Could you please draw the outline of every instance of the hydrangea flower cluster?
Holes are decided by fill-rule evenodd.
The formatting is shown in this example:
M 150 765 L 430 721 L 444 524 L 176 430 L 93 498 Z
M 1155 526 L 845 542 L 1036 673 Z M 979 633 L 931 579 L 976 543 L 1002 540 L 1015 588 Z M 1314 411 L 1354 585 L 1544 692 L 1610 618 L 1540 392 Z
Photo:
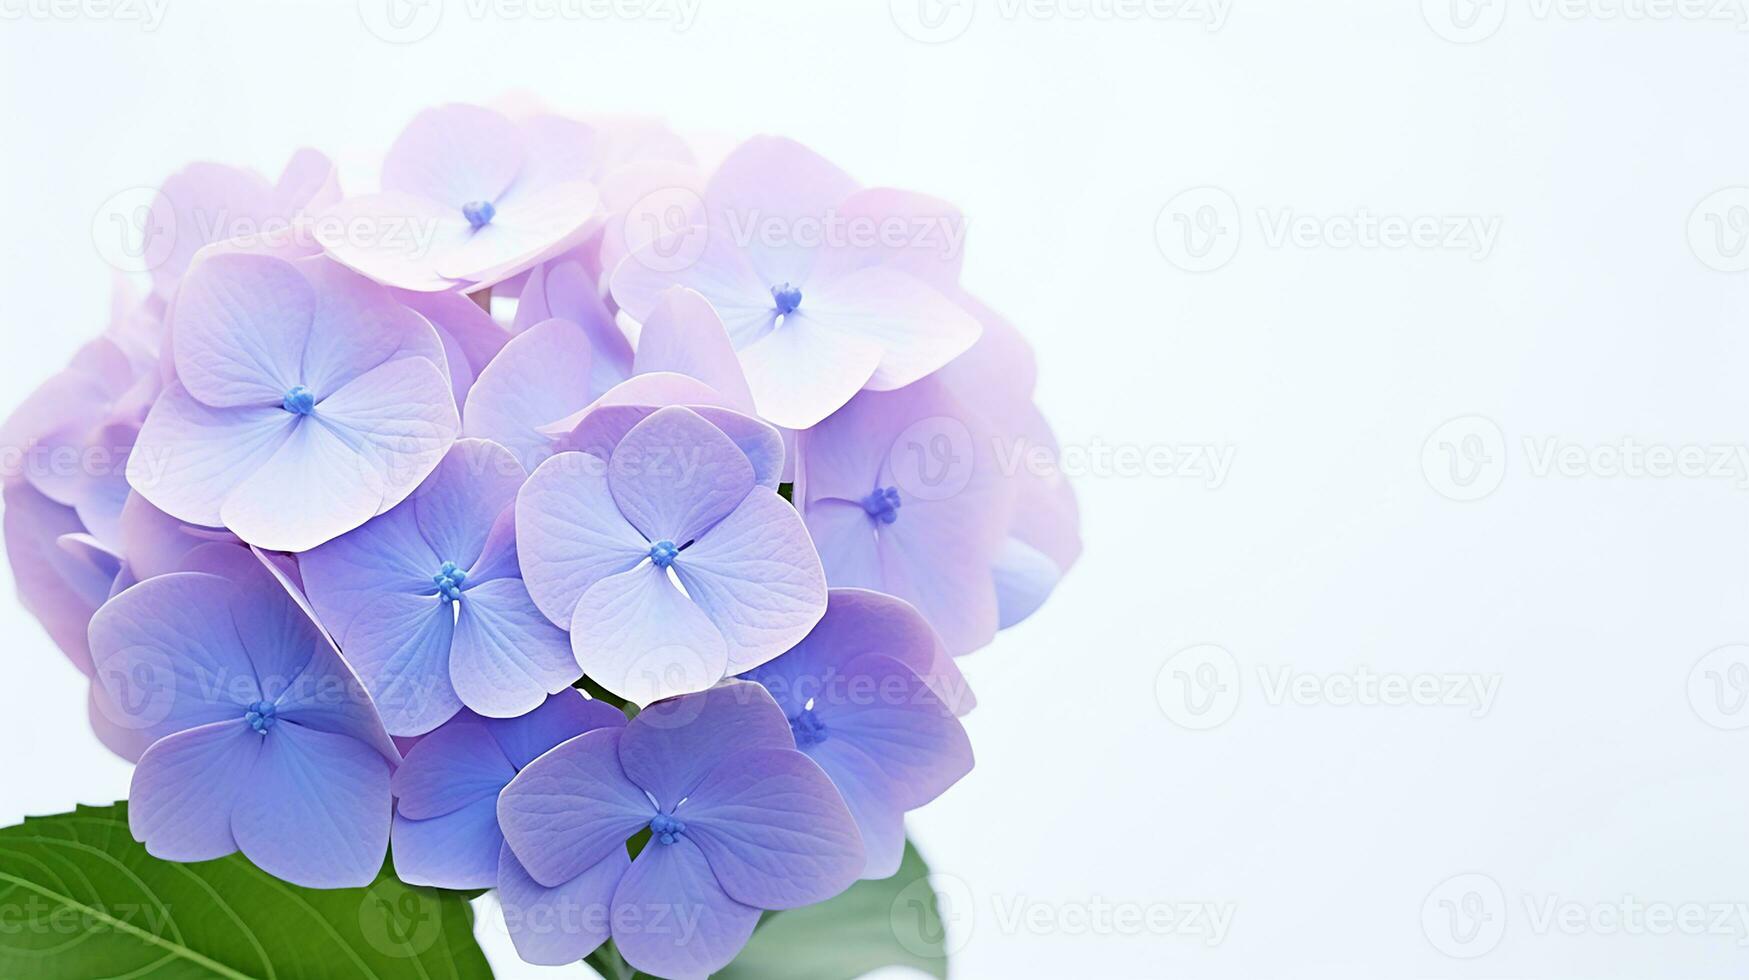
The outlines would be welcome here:
M 784 138 L 756 137 L 709 165 L 659 125 L 451 105 L 420 113 L 387 151 L 376 191 L 343 190 L 328 157 L 301 150 L 277 182 L 222 164 L 195 164 L 164 183 L 149 226 L 150 283 L 118 282 L 110 326 L 5 421 L 4 541 L 22 600 L 89 683 L 93 731 L 135 766 L 129 813 L 134 834 L 158 858 L 195 862 L 238 852 L 272 875 L 311 888 L 371 882 L 387 855 L 406 883 L 498 891 L 517 950 L 532 963 L 573 963 L 610 938 L 632 967 L 663 977 L 703 977 L 731 962 L 764 912 L 816 903 L 899 868 L 906 812 L 930 802 L 973 768 L 962 717 L 973 703 L 955 661 L 1033 613 L 1078 557 L 1076 500 L 1055 468 L 1056 444 L 1033 404 L 1034 361 L 1015 330 L 959 286 L 960 215 L 923 194 L 862 186 L 823 158 Z

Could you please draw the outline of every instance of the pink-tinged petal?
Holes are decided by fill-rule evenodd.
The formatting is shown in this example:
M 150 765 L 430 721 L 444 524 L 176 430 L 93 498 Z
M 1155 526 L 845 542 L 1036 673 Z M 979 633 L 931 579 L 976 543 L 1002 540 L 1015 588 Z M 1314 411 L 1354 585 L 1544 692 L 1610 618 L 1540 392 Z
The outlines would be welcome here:
M 468 105 L 452 104 L 424 110 L 401 132 L 384 159 L 382 185 L 385 190 L 404 192 L 445 204 L 459 212 L 464 205 L 478 201 L 495 201 L 514 181 L 527 160 L 523 140 L 515 125 L 494 111 Z
M 273 193 L 275 212 L 286 215 L 294 215 L 304 210 L 324 207 L 339 199 L 340 192 L 336 166 L 327 156 L 313 149 L 301 148 L 294 153 L 276 182 Z
M 520 579 L 501 578 L 466 589 L 459 606 L 449 668 L 454 689 L 464 704 L 485 717 L 513 718 L 537 707 L 549 696 L 563 691 L 581 675 L 564 631 L 553 625 L 534 605 Z
M 621 879 L 614 894 L 611 931 L 620 954 L 640 972 L 680 980 L 702 980 L 731 962 L 745 945 L 760 918 L 761 910 L 733 900 L 718 882 L 701 849 L 683 837 L 673 845 L 647 845 Z
M 472 570 L 483 553 L 487 537 L 499 515 L 512 505 L 527 474 L 515 457 L 501 445 L 480 439 L 458 439 L 437 467 L 410 498 L 419 529 L 441 561 L 452 561 L 463 570 Z
M 390 765 L 372 748 L 354 739 L 280 721 L 267 732 L 246 791 L 239 793 L 232 816 L 232 831 L 239 847 L 255 866 L 285 881 L 311 888 L 363 887 L 374 880 L 382 865 L 387 847 L 391 820 Z
M 493 285 L 565 250 L 572 238 L 589 222 L 599 208 L 599 197 L 593 185 L 583 181 L 570 181 L 539 188 L 516 185 L 498 203 L 498 212 L 491 222 L 476 231 L 456 247 L 434 255 L 434 268 L 443 277 L 464 280 L 480 285 Z
M 945 293 L 955 292 L 963 260 L 964 239 L 967 228 L 963 214 L 951 204 L 924 194 L 891 188 L 866 188 L 848 196 L 833 212 L 845 227 L 856 232 L 846 247 L 834 248 L 821 259 L 818 273 L 878 265 L 905 273 Z
M 555 694 L 531 712 L 518 717 L 490 722 L 487 728 L 513 765 L 520 769 L 554 747 L 584 732 L 602 728 L 617 728 L 625 726 L 626 718 L 620 710 L 602 701 L 590 699 L 581 691 L 568 689 Z
M 352 529 L 401 502 L 436 466 L 455 438 L 459 425 L 448 384 L 436 366 L 421 357 L 391 361 L 361 376 L 318 405 L 273 457 L 229 495 L 222 510 L 223 523 L 248 542 L 273 550 L 303 552 Z
M 730 407 L 751 412 L 753 402 L 742 368 L 720 317 L 702 295 L 690 289 L 675 287 L 660 293 L 654 307 L 644 319 L 633 367 L 634 373 L 671 372 L 696 378 L 720 393 Z
M 854 180 L 830 162 L 797 142 L 777 137 L 757 136 L 740 145 L 725 158 L 707 185 L 705 196 L 714 234 L 726 228 L 743 242 L 757 271 L 769 287 L 785 281 L 799 285 L 806 280 L 818 255 L 824 220 L 858 188 Z M 779 235 L 769 239 L 759 233 L 765 227 L 777 228 Z
M 164 391 L 144 423 L 129 458 L 127 475 L 130 485 L 157 508 L 186 523 L 212 527 L 224 526 L 224 500 L 282 449 L 298 427 L 298 417 L 276 405 L 230 410 L 208 408 L 177 384 L 172 384 Z
M 241 642 L 231 608 L 241 586 L 216 575 L 197 572 L 178 572 L 147 580 L 113 598 L 92 617 L 90 628 L 94 690 L 99 711 L 116 726 L 148 735 L 152 740 L 209 723 L 242 719 L 247 706 L 262 697 L 255 670 Z
M 600 251 L 601 268 L 611 271 L 635 251 L 655 241 L 693 229 L 703 234 L 705 217 L 701 195 L 705 178 L 688 158 L 684 160 L 652 160 L 614 169 L 601 178 L 600 187 L 607 216 L 602 232 Z M 680 251 L 669 269 L 685 263 L 684 250 Z
M 4 488 L 4 536 L 7 554 L 20 603 L 39 620 L 54 642 L 83 674 L 92 674 L 92 658 L 86 629 L 94 614 L 107 598 L 114 577 L 78 560 L 59 546 L 58 538 L 84 530 L 73 511 L 50 500 L 28 485 L 20 484 Z
M 447 359 L 442 343 L 431 324 L 416 312 L 396 301 L 391 291 L 327 259 L 313 258 L 296 263 L 298 269 L 315 287 L 318 299 L 302 358 L 300 382 L 310 389 L 319 402 L 337 393 L 368 372 L 397 358 L 418 357 L 431 362 L 448 377 Z
M 691 410 L 681 407 L 666 407 L 655 412 L 632 428 L 614 450 L 608 469 L 608 484 L 620 513 L 650 541 L 668 540 L 682 547 L 728 515 L 756 485 L 751 463 L 729 437 Z
M 572 650 L 585 674 L 616 695 L 642 706 L 661 698 L 703 690 L 724 676 L 729 659 L 724 638 L 708 617 L 671 582 L 665 570 L 648 563 L 590 585 L 578 602 L 570 626 Z
M 121 542 L 121 554 L 128 556 L 128 567 L 142 580 L 178 569 L 189 552 L 206 543 L 204 538 L 190 533 L 187 525 L 158 509 L 136 489 L 121 506 L 121 520 L 117 521 L 117 536 Z
M 479 376 L 465 403 L 463 432 L 465 436 L 489 439 L 505 447 L 528 469 L 540 465 L 552 452 L 552 438 L 539 431 L 542 426 L 582 409 L 593 399 L 588 382 L 594 355 L 588 336 L 575 324 L 561 320 L 548 320 L 511 339 Z
M 623 847 L 612 850 L 601 861 L 558 886 L 549 888 L 531 877 L 507 844 L 501 847 L 498 859 L 497 894 L 511 938 L 519 956 L 526 962 L 546 966 L 571 966 L 591 953 L 608 938 L 612 895 L 631 863 Z
M 205 245 L 242 235 L 258 235 L 276 211 L 274 189 L 255 171 L 199 161 L 166 179 L 154 199 L 142 243 L 143 257 L 150 266 L 155 294 L 168 300 L 198 251 Z
M 548 459 L 531 476 L 519 492 L 516 508 L 516 542 L 523 580 L 538 608 L 556 625 L 568 627 L 580 596 L 596 582 L 634 567 L 646 557 L 650 544 L 620 513 L 609 491 L 604 463 L 584 453 L 564 453 Z
M 679 697 L 650 705 L 628 724 L 619 746 L 619 759 L 628 778 L 668 810 L 687 798 L 717 765 L 737 751 L 755 749 L 794 749 L 794 740 L 785 715 L 763 686 L 743 681 L 728 681 L 702 693 Z
M 449 664 L 455 627 L 454 607 L 434 597 L 385 592 L 363 609 L 341 641 L 346 657 L 373 699 L 389 734 L 407 736 L 427 733 L 455 715 L 463 706 L 450 680 Z
M 176 335 L 174 358 L 178 381 L 198 400 L 212 407 L 277 406 L 293 386 L 304 383 L 303 361 L 319 301 L 315 287 L 292 264 L 276 258 L 245 254 L 221 254 L 202 261 L 191 271 L 178 293 L 172 325 Z
M 764 422 L 716 404 L 720 397 L 702 383 L 678 374 L 646 374 L 629 379 L 585 410 L 548 428 L 566 433 L 555 442 L 560 450 L 580 450 L 605 461 L 630 430 L 660 408 L 676 404 L 690 409 L 727 435 L 749 460 L 756 483 L 775 490 L 781 483 L 787 454 L 782 434 Z
M 498 820 L 508 844 L 531 876 L 546 887 L 556 887 L 582 873 L 616 851 L 624 853 L 624 842 L 649 822 L 655 811 L 641 790 L 627 778 L 618 760 L 622 729 L 605 727 L 571 739 L 534 760 L 509 783 L 498 797 Z
M 803 754 L 794 750 L 766 749 L 741 751 L 722 761 L 696 788 L 677 814 L 685 823 L 684 835 L 702 850 L 723 890 L 738 901 L 764 909 L 787 909 L 820 902 L 837 895 L 857 880 L 867 861 L 855 822 L 826 773 Z
M 111 720 L 97 702 L 97 691 L 94 687 L 88 691 L 86 715 L 94 734 L 103 745 L 118 756 L 131 763 L 136 763 L 153 742 L 147 733 L 118 724 Z
M 768 488 L 756 487 L 735 510 L 683 552 L 673 567 L 690 597 L 703 610 L 728 643 L 728 672 L 739 673 L 780 655 L 805 637 L 823 615 L 827 601 L 826 577 L 805 527 L 795 509 Z
M 420 529 L 413 509 L 401 506 L 377 517 L 355 530 L 300 555 L 300 565 L 309 597 L 321 621 L 338 637 L 345 637 L 364 607 L 384 592 L 415 594 L 434 590 L 433 578 L 443 561 Z
M 633 348 L 597 288 L 596 276 L 577 257 L 563 256 L 558 259 L 532 269 L 518 299 L 513 329 L 518 333 L 526 331 L 550 319 L 559 319 L 577 325 L 587 338 L 593 354 L 588 373 L 587 392 L 591 400 L 632 375 Z
M 155 742 L 141 757 L 133 775 L 129 797 L 129 822 L 131 832 L 155 858 L 183 862 L 211 860 L 233 853 L 239 848 L 230 828 L 233 809 L 240 795 L 239 787 L 248 787 L 264 740 L 239 716 L 176 733 Z
M 432 324 L 443 341 L 458 405 L 464 404 L 473 383 L 504 347 L 511 335 L 471 298 L 455 292 L 426 292 L 396 291 L 396 300 L 412 308 Z
M 489 888 L 497 884 L 499 856 L 503 843 L 497 828 L 495 795 L 478 799 L 451 813 L 424 820 L 411 820 L 398 813 L 393 820 L 391 832 L 391 852 L 397 877 L 408 884 L 462 890 Z
M 742 350 L 773 331 L 778 316 L 771 288 L 775 283 L 760 276 L 736 241 L 735 229 L 714 224 L 687 228 L 653 241 L 639 248 L 618 264 L 611 276 L 611 294 L 624 313 L 640 322 L 654 312 L 664 292 L 678 285 L 698 292 L 710 302 L 736 348 Z
M 783 325 L 739 352 L 758 414 L 778 426 L 794 429 L 809 429 L 849 401 L 868 382 L 883 361 L 884 350 L 880 343 L 838 323 L 830 323 L 798 309 Z
M 868 386 L 877 390 L 890 390 L 908 385 L 941 368 L 974 345 L 981 331 L 979 322 L 949 297 L 916 278 L 888 267 L 867 267 L 839 277 L 821 277 L 811 284 L 799 313 L 831 330 L 846 333 L 883 349 L 878 368 L 868 380 Z
M 378 194 L 347 198 L 322 211 L 312 219 L 315 237 L 330 258 L 377 282 L 399 289 L 426 292 L 449 290 L 463 284 L 439 274 L 435 267 L 438 259 L 464 247 L 473 231 L 460 210 L 419 195 L 393 191 Z
M 499 792 L 517 772 L 490 734 L 484 722 L 459 719 L 432 732 L 406 753 L 403 764 L 394 772 L 391 787 L 397 801 L 397 813 L 410 820 L 423 821 L 449 814 L 480 800 L 495 801 Z

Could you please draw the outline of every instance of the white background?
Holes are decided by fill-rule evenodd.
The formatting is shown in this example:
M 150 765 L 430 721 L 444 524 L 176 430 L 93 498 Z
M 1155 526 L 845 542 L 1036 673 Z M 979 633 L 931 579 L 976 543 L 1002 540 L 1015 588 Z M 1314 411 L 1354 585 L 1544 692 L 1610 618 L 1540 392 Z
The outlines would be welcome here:
M 91 234 L 106 199 L 204 158 L 275 172 L 300 144 L 329 151 L 352 189 L 374 188 L 377 155 L 419 107 L 525 89 L 567 110 L 659 112 L 681 129 L 792 135 L 869 182 L 918 188 L 959 203 L 971 220 L 965 281 L 1030 335 L 1041 359 L 1040 401 L 1066 446 L 1093 461 L 1079 481 L 1087 555 L 1041 614 L 964 663 L 982 703 L 969 720 L 979 768 L 913 823 L 950 896 L 959 977 L 1738 978 L 1749 962 L 1749 767 L 1743 651 L 1707 652 L 1749 639 L 1749 468 L 1733 456 L 1729 475 L 1621 473 L 1609 451 L 1628 444 L 1729 454 L 1749 443 L 1749 284 L 1748 191 L 1700 202 L 1749 180 L 1749 32 L 1654 0 L 1649 21 L 1595 8 L 1457 1 L 1464 32 L 1441 0 L 1232 0 L 1217 27 L 1199 9 L 1001 0 L 702 2 L 681 30 L 676 0 L 643 4 L 644 16 L 542 17 L 553 8 L 447 0 L 429 36 L 397 45 L 366 30 L 388 22 L 376 0 L 319 4 L 170 0 L 155 30 L 124 10 L 0 0 L 0 337 L 0 409 L 9 409 L 104 325 L 109 274 Z M 4 603 L 0 820 L 124 797 L 129 772 L 86 732 L 83 681 L 14 602 Z M 1499 224 L 1491 249 L 1350 244 L 1338 224 L 1283 243 L 1275 222 L 1361 215 Z M 1491 704 L 1335 704 L 1361 673 L 1498 685 Z M 1183 473 L 1098 466 L 1109 448 L 1232 454 L 1224 481 Z M 1202 923 L 1113 931 L 1130 917 L 1202 902 L 1232 915 L 1218 943 Z M 1215 229 L 1212 272 L 1188 273 L 1180 213 L 1195 234 Z M 1286 672 L 1325 693 L 1281 696 L 1271 685 Z M 1542 467 L 1548 448 L 1578 447 L 1574 466 Z M 502 939 L 490 940 L 504 976 L 520 976 Z M 916 12 L 947 15 L 932 33 Z

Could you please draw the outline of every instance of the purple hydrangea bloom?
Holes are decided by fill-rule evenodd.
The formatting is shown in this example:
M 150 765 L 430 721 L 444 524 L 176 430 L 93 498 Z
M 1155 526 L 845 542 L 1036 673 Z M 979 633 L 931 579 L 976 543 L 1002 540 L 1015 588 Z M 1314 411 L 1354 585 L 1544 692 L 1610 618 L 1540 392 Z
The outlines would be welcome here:
M 941 287 L 957 273 L 956 250 L 942 249 L 929 261 L 872 243 L 864 248 L 853 235 L 837 241 L 834 227 L 878 226 L 896 219 L 921 224 L 917 209 L 938 210 L 940 204 L 890 190 L 861 191 L 848 175 L 799 144 L 770 136 L 745 142 L 725 159 L 706 187 L 704 223 L 650 243 L 620 262 L 612 276 L 612 294 L 626 314 L 641 322 L 649 316 L 663 290 L 678 284 L 700 291 L 721 314 L 739 356 L 760 415 L 776 425 L 798 429 L 810 427 L 847 402 L 861 388 L 888 390 L 908 385 L 938 369 L 974 344 L 981 327 Z M 956 219 L 934 214 L 927 220 L 951 226 Z
M 548 116 L 514 122 L 488 109 L 464 105 L 448 105 L 421 112 L 399 136 L 384 159 L 381 193 L 343 200 L 320 216 L 316 235 L 331 257 L 382 283 L 416 291 L 470 290 L 498 283 L 565 249 L 583 233 L 598 207 L 597 193 L 589 178 L 594 165 L 593 131 L 583 124 Z
M 689 409 L 668 406 L 649 415 L 629 430 L 606 462 L 584 453 L 562 453 L 542 464 L 522 488 L 516 506 L 517 537 L 524 578 L 537 606 L 556 624 L 569 626 L 573 651 L 585 673 L 613 693 L 640 704 L 709 687 L 725 676 L 747 670 L 782 653 L 803 637 L 825 611 L 825 582 L 818 558 L 796 511 L 769 487 L 758 484 L 751 461 L 724 432 Z
M 225 575 L 181 571 L 149 579 L 117 595 L 93 616 L 90 632 L 99 710 L 150 742 L 134 773 L 128 814 L 134 835 L 157 857 L 180 862 L 213 859 L 241 850 L 256 866 L 287 881 L 311 887 L 354 887 L 372 882 L 382 864 L 389 834 L 391 770 L 401 760 L 366 693 L 321 630 L 266 569 L 244 563 Z
M 865 588 L 896 596 L 914 605 L 937 631 L 955 656 L 982 647 L 994 637 L 1000 617 L 992 569 L 1012 520 L 1014 485 L 999 470 L 996 439 L 984 420 L 957 400 L 939 379 L 933 377 L 894 392 L 865 391 L 820 425 L 800 434 L 796 497 L 833 587 Z
M 508 846 L 536 884 L 554 889 L 624 861 L 626 840 L 647 827 L 651 834 L 639 855 L 609 888 L 596 887 L 595 896 L 609 896 L 609 929 L 621 954 L 640 971 L 673 978 L 704 977 L 728 964 L 748 939 L 763 909 L 785 909 L 825 901 L 849 886 L 866 865 L 855 821 L 824 771 L 795 748 L 788 723 L 774 700 L 758 685 L 733 682 L 651 707 L 623 727 L 588 732 L 555 748 L 520 772 L 499 797 L 498 815 Z
M 547 695 L 565 690 L 580 675 L 566 636 L 537 609 L 522 582 L 516 547 L 513 507 L 525 473 L 510 452 L 489 440 L 459 440 L 429 478 L 398 507 L 303 555 L 299 563 L 306 591 L 322 622 L 331 630 L 376 701 L 389 731 L 398 737 L 428 733 L 465 707 L 489 717 L 513 717 L 539 706 Z
M 884 878 L 896 873 L 905 850 L 904 813 L 930 802 L 972 769 L 972 747 L 964 729 L 938 691 L 963 692 L 963 680 L 950 661 L 937 657 L 938 643 L 926 621 L 906 603 L 883 594 L 853 589 L 832 589 L 827 612 L 815 629 L 791 651 L 743 676 L 766 687 L 788 718 L 797 747 L 827 771 L 855 818 L 868 854 L 863 877 Z
M 554 453 L 554 438 L 542 429 L 585 408 L 625 376 L 613 364 L 605 335 L 562 319 L 548 319 L 515 336 L 481 373 L 465 403 L 463 432 L 467 436 L 490 439 L 507 447 L 526 467 L 535 468 Z
M 580 691 L 568 690 L 555 694 L 531 712 L 512 719 L 487 719 L 466 711 L 418 741 L 407 753 L 391 784 L 397 801 L 391 839 L 396 875 L 408 883 L 454 889 L 490 888 L 498 884 L 503 837 L 498 828 L 496 802 L 500 790 L 524 767 L 557 744 L 590 730 L 625 724 L 624 714 L 607 704 L 586 699 Z
M 376 286 L 319 258 L 290 262 L 264 255 L 219 254 L 198 263 L 180 288 L 172 323 L 175 377 L 146 417 L 126 474 L 132 486 L 160 509 L 190 524 L 229 528 L 246 541 L 272 550 L 299 551 L 314 547 L 397 505 L 436 466 L 457 434 L 459 422 L 441 344 L 431 325 Z

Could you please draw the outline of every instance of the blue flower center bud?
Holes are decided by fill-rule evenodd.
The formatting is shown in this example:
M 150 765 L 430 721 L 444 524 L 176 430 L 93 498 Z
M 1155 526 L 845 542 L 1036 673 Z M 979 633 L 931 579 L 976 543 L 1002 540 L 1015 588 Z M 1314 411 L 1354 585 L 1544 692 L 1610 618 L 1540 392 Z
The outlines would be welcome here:
M 495 206 L 489 201 L 481 200 L 464 204 L 462 208 L 463 215 L 473 229 L 478 230 L 491 222 L 496 214 Z
M 798 308 L 802 300 L 802 293 L 800 289 L 785 282 L 771 287 L 771 291 L 777 312 L 781 315 L 788 315 Z
M 901 502 L 898 490 L 894 487 L 878 488 L 859 502 L 870 517 L 885 524 L 893 524 L 897 519 Z
M 467 577 L 467 572 L 459 568 L 451 561 L 445 561 L 432 579 L 440 597 L 447 603 L 459 600 L 462 596 L 462 586 Z
M 659 568 L 665 569 L 674 563 L 680 551 L 671 540 L 664 539 L 653 543 L 649 551 L 649 556 L 653 563 Z
M 824 722 L 820 720 L 812 708 L 804 708 L 799 714 L 788 720 L 798 748 L 808 748 L 827 739 L 827 728 Z
M 680 836 L 685 830 L 685 823 L 669 814 L 657 814 L 650 822 L 649 826 L 652 833 L 652 839 L 664 845 L 671 845 L 677 842 Z
M 285 411 L 300 415 L 310 415 L 315 406 L 315 397 L 312 391 L 301 383 L 289 389 L 283 398 L 282 406 Z
M 249 725 L 255 732 L 264 735 L 274 726 L 277 720 L 275 705 L 266 701 L 257 701 L 246 708 L 245 719 Z

